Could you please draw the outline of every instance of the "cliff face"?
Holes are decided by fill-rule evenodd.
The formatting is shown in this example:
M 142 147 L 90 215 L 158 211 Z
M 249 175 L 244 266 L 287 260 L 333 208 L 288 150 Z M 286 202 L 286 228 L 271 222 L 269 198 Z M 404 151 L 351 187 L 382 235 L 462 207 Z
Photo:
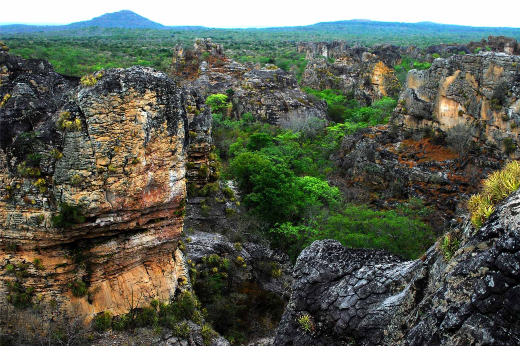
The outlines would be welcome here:
M 301 91 L 296 80 L 293 75 L 273 65 L 261 69 L 250 66 L 246 67 L 226 57 L 221 45 L 212 43 L 210 39 L 197 39 L 192 50 L 185 50 L 177 46 L 175 50 L 170 74 L 181 83 L 199 89 L 205 96 L 218 93 L 225 94 L 227 90 L 232 89 L 233 93 L 229 100 L 234 104 L 225 115 L 239 118 L 246 113 L 250 113 L 258 120 L 274 124 L 297 117 L 309 116 L 325 118 L 327 107 L 325 101 L 311 101 L 305 93 Z
M 436 59 L 429 70 L 421 71 L 412 70 L 408 73 L 405 87 L 400 96 L 399 103 L 394 116 L 396 123 L 406 128 L 419 128 L 430 127 L 444 131 L 460 124 L 477 139 L 491 146 L 499 147 L 513 158 L 518 158 L 520 153 L 517 147 L 520 119 L 520 58 L 512 55 L 485 53 L 477 55 L 458 55 L 445 59 Z
M 21 298 L 43 305 L 50 304 L 64 310 L 75 308 L 78 314 L 90 314 L 108 310 L 115 315 L 129 311 L 128 300 L 142 296 L 141 304 L 152 298 L 167 299 L 175 293 L 178 279 L 184 275 L 183 257 L 177 246 L 183 224 L 186 193 L 186 160 L 206 163 L 210 145 L 210 117 L 198 93 L 177 86 L 164 74 L 149 68 L 137 67 L 99 72 L 79 86 L 77 79 L 58 76 L 45 61 L 25 61 L 1 52 L 0 59 L 2 66 L 2 83 L 0 90 L 5 101 L 0 109 L 1 138 L 0 165 L 0 229 L 1 247 L 0 302 L 22 304 Z
M 351 93 L 358 100 L 364 104 L 368 104 L 385 96 L 396 96 L 400 88 L 393 66 L 401 59 L 401 49 L 397 47 L 388 45 L 377 45 L 371 48 L 358 46 L 350 47 L 344 41 L 326 43 L 311 43 L 303 44 L 298 47 L 299 52 L 306 52 L 306 57 L 310 60 L 302 76 L 302 85 L 317 89 L 338 89 L 347 94 Z M 329 62 L 327 58 L 333 58 L 334 62 Z
M 481 229 L 477 230 L 468 225 L 463 231 L 461 245 L 450 260 L 445 257 L 441 245 L 433 246 L 421 260 L 403 262 L 386 252 L 348 249 L 331 240 L 317 241 L 302 252 L 295 266 L 293 275 L 295 279 L 292 296 L 277 332 L 275 345 L 342 345 L 353 343 L 360 345 L 508 345 L 520 343 L 520 330 L 518 322 L 520 291 L 518 232 L 520 192 L 515 192 L 500 205 Z

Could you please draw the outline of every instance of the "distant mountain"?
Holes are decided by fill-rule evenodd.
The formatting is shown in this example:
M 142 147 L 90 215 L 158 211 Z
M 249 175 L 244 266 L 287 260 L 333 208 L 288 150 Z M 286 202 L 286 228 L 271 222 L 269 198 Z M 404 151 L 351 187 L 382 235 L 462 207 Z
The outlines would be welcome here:
M 59 31 L 84 28 L 89 27 L 114 28 L 148 29 L 166 29 L 177 28 L 175 27 L 168 27 L 156 22 L 154 22 L 131 11 L 127 10 L 123 10 L 118 12 L 110 13 L 105 14 L 87 21 L 76 22 L 66 25 L 50 25 L 46 26 L 38 25 L 26 25 L 22 24 L 4 25 L 0 25 L 0 33 L 4 34 L 17 33 L 46 32 L 53 31 Z
M 105 14 L 87 21 L 77 22 L 64 26 L 71 29 L 73 29 L 98 26 L 96 27 L 113 28 L 134 28 L 157 29 L 168 29 L 168 27 L 156 22 L 154 22 L 129 10 L 124 10 L 117 12 Z

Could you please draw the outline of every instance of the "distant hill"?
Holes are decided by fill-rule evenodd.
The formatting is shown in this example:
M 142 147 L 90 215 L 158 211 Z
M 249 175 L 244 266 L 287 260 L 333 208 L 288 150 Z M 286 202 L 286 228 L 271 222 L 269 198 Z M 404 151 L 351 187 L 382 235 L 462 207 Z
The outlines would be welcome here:
M 168 29 L 168 27 L 156 22 L 154 22 L 129 10 L 123 10 L 118 12 L 110 13 L 105 14 L 87 21 L 78 22 L 66 25 L 67 28 L 74 29 L 88 27 L 95 27 L 93 26 L 108 28 L 128 28 L 161 29 Z
M 76 22 L 66 25 L 50 25 L 46 26 L 38 25 L 25 25 L 21 24 L 5 25 L 0 25 L 0 33 L 6 34 L 17 33 L 47 32 L 52 31 L 60 31 L 90 27 L 113 28 L 142 29 L 157 29 L 161 30 L 175 28 L 162 25 L 162 24 L 152 21 L 129 10 L 124 10 L 105 14 L 87 21 Z

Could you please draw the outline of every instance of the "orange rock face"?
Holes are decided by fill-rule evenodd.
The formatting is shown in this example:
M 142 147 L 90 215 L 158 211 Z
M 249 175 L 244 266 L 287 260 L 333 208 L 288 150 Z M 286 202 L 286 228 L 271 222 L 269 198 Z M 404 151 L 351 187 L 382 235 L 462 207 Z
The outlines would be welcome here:
M 520 70 L 520 60 L 518 56 L 502 54 L 485 53 L 478 55 L 453 56 L 448 59 L 436 59 L 429 70 L 421 71 L 412 70 L 408 74 L 405 88 L 400 97 L 399 104 L 395 112 L 394 120 L 405 127 L 412 128 L 430 127 L 446 131 L 458 125 L 465 126 L 474 138 L 499 149 L 512 158 L 520 157 L 518 148 L 520 116 L 520 96 L 517 76 Z
M 35 124 L 34 151 L 41 157 L 36 165 L 26 153 L 17 154 L 14 144 L 7 144 L 0 152 L 0 238 L 2 245 L 0 252 L 0 304 L 19 304 L 23 294 L 31 304 L 52 305 L 63 311 L 74 308 L 75 312 L 87 316 L 106 310 L 115 315 L 128 312 L 133 297 L 135 305 L 144 305 L 152 299 L 166 300 L 173 296 L 184 273 L 183 255 L 177 248 L 183 224 L 186 195 L 186 164 L 190 155 L 196 155 L 198 163 L 207 160 L 211 127 L 209 112 L 204 109 L 202 99 L 192 92 L 178 87 L 164 74 L 148 68 L 136 67 L 124 70 L 111 70 L 94 76 L 97 82 L 93 85 L 71 89 L 67 99 L 51 117 Z M 72 214 L 77 211 L 81 217 L 65 227 L 57 221 L 56 216 L 61 216 L 63 220 L 73 220 Z M 5 118 L 22 111 L 13 105 L 0 113 Z M 190 133 L 199 143 L 190 148 Z M 64 120 L 79 125 L 66 127 Z M 14 143 L 23 133 L 13 135 Z M 22 170 L 26 166 L 39 171 Z M 65 209 L 64 204 L 71 205 L 72 209 Z

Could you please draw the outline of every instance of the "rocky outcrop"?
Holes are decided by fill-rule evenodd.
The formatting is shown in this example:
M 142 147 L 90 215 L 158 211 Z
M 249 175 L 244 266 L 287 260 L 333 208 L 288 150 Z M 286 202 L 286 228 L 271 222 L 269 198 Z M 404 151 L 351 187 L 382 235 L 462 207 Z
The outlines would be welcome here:
M 298 47 L 300 52 L 305 51 L 309 61 L 302 77 L 302 85 L 317 89 L 339 89 L 346 94 L 350 94 L 363 104 L 368 104 L 385 96 L 396 96 L 400 88 L 393 66 L 401 60 L 401 48 L 388 45 L 376 45 L 370 48 L 359 46 L 350 47 L 344 42 L 332 42 L 330 43 L 309 43 Z M 317 57 L 319 55 L 324 57 Z
M 394 116 L 396 123 L 406 128 L 423 128 L 428 127 L 446 131 L 457 125 L 464 126 L 473 137 L 491 146 L 499 147 L 508 155 L 516 159 L 520 153 L 517 147 L 520 118 L 520 57 L 502 54 L 482 53 L 478 55 L 456 55 L 446 59 L 436 59 L 430 69 L 422 71 L 413 70 L 408 73 L 405 87 L 399 98 L 399 103 Z
M 147 304 L 149 299 L 167 300 L 176 293 L 178 279 L 184 276 L 184 258 L 177 246 L 182 231 L 186 196 L 186 161 L 206 162 L 211 128 L 209 111 L 205 109 L 202 98 L 195 92 L 178 86 L 164 74 L 153 69 L 140 67 L 102 71 L 82 79 L 64 77 L 54 72 L 49 64 L 40 60 L 24 60 L 9 56 L 5 51 L 0 53 L 2 76 L 0 91 L 3 101 L 0 110 L 1 149 L 0 154 L 0 231 L 1 247 L 0 302 L 18 305 L 47 304 L 64 311 L 75 305 L 75 314 L 90 315 L 106 310 L 115 315 L 128 312 L 131 298 L 143 297 L 140 304 Z
M 435 213 L 429 223 L 438 235 L 443 232 L 446 225 L 461 212 L 461 205 L 469 194 L 475 193 L 481 180 L 501 166 L 501 161 L 491 157 L 478 150 L 468 151 L 461 155 L 448 147 L 442 138 L 432 137 L 430 133 L 402 133 L 393 125 L 365 129 L 344 137 L 339 151 L 331 157 L 338 169 L 335 173 L 329 176 L 329 181 L 340 188 L 344 196 L 352 203 L 368 203 L 381 209 L 394 208 L 397 201 L 405 201 L 412 197 L 421 199 L 426 205 L 434 207 Z
M 296 80 L 292 74 L 269 64 L 264 68 L 246 67 L 226 57 L 223 52 L 222 46 L 214 43 L 209 39 L 197 39 L 192 50 L 185 50 L 180 47 L 176 47 L 169 74 L 182 84 L 197 88 L 206 96 L 218 93 L 225 94 L 229 90 L 233 90 L 229 95 L 232 106 L 225 115 L 240 119 L 245 113 L 251 113 L 255 119 L 274 124 L 297 117 L 311 117 L 326 118 L 326 102 L 309 99 L 305 93 L 301 91 Z
M 518 245 L 520 214 L 520 192 L 517 191 L 507 198 L 495 211 L 481 229 L 476 230 L 468 224 L 460 236 L 461 245 L 451 258 L 445 254 L 440 243 L 429 249 L 423 258 L 415 261 L 402 262 L 396 257 L 380 251 L 346 249 L 337 242 L 329 240 L 315 242 L 301 253 L 296 264 L 293 275 L 295 279 L 291 300 L 278 328 L 275 345 L 447 345 L 511 345 L 520 343 L 520 327 L 518 323 L 520 292 L 519 260 L 520 249 Z

